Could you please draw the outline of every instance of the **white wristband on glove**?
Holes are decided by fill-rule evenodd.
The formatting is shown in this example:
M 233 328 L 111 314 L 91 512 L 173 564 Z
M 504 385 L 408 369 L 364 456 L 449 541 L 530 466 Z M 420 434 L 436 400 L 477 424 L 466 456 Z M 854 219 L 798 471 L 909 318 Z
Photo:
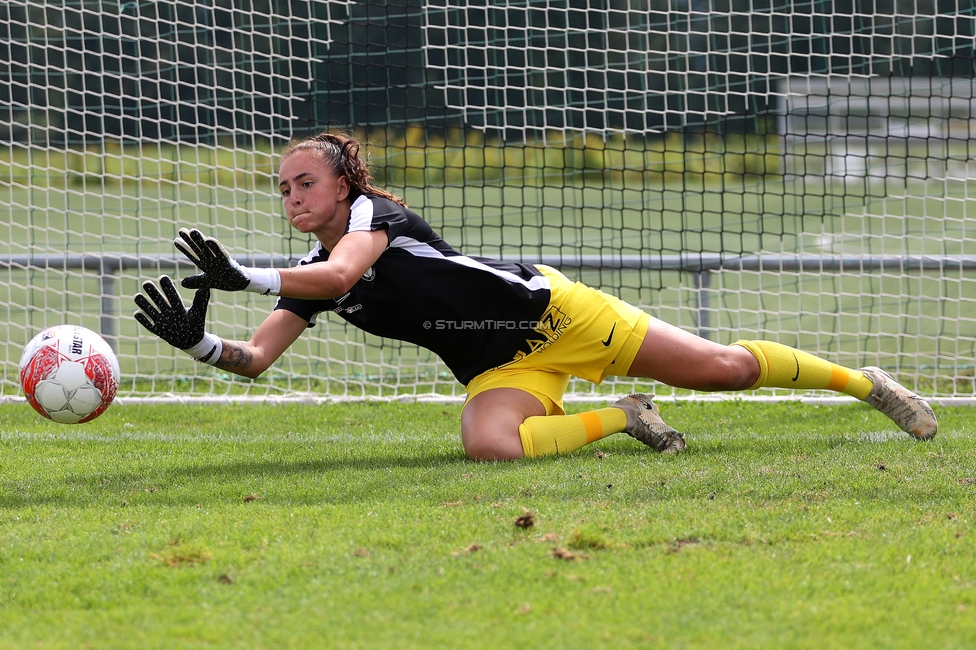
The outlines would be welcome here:
M 279 271 L 273 268 L 267 268 L 244 267 L 245 274 L 249 277 L 250 281 L 245 290 L 265 295 L 278 295 L 281 287 L 281 279 Z
M 216 365 L 222 353 L 222 343 L 221 339 L 209 333 L 205 332 L 202 340 L 194 346 L 184 351 L 198 361 L 211 365 Z

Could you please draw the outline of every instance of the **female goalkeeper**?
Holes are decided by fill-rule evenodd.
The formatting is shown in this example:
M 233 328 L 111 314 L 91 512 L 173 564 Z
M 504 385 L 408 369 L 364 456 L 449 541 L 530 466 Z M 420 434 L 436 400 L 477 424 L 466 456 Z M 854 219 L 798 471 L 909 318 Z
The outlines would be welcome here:
M 834 390 L 866 401 L 918 440 L 934 437 L 938 426 L 930 405 L 876 367 L 851 370 L 777 343 L 745 340 L 726 346 L 692 335 L 598 290 L 570 281 L 553 268 L 466 256 L 453 249 L 398 197 L 374 186 L 356 139 L 330 132 L 292 143 L 283 151 L 279 167 L 279 185 L 286 216 L 291 226 L 318 239 L 314 248 L 292 269 L 242 267 L 216 240 L 194 229 L 181 229 L 175 244 L 201 271 L 181 283 L 197 292 L 187 310 L 171 278 L 164 276 L 135 296 L 136 318 L 148 330 L 202 362 L 251 378 L 267 370 L 323 311 L 331 311 L 369 333 L 419 344 L 437 354 L 466 387 L 467 397 L 461 416 L 461 437 L 467 456 L 480 462 L 570 452 L 611 434 L 625 432 L 660 452 L 673 453 L 685 448 L 684 436 L 666 424 L 647 395 L 630 395 L 603 409 L 565 416 L 561 401 L 571 375 L 599 383 L 609 374 L 648 378 L 678 387 L 703 391 L 735 391 L 769 387 Z M 205 317 L 211 289 L 279 295 L 276 307 L 247 342 L 225 340 L 205 331 Z

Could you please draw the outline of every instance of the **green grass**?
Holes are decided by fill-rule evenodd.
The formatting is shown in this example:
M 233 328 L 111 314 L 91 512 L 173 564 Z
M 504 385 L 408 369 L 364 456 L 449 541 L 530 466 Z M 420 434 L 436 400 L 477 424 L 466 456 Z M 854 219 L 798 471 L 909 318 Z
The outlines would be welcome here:
M 564 457 L 481 465 L 465 460 L 457 436 L 457 404 L 354 403 L 325 405 L 117 405 L 89 425 L 70 427 L 44 422 L 23 404 L 0 405 L 0 648 L 550 647 L 775 648 L 962 648 L 976 645 L 976 525 L 976 441 L 970 408 L 940 408 L 941 432 L 930 444 L 911 442 L 865 405 L 819 406 L 796 403 L 680 403 L 663 406 L 668 421 L 689 435 L 689 451 L 676 457 L 659 457 L 626 436 L 616 436 Z M 528 510 L 535 525 L 515 526 Z

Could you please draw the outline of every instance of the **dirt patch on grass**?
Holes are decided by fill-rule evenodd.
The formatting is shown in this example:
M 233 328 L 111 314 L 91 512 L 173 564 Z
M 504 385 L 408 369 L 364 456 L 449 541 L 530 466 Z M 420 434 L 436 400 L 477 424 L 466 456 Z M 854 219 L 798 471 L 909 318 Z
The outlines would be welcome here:
M 182 568 L 200 564 L 204 564 L 213 558 L 213 554 L 205 548 L 188 545 L 183 545 L 179 537 L 170 542 L 170 547 L 158 553 L 151 553 L 149 557 L 171 568 Z
M 686 547 L 693 546 L 700 544 L 702 542 L 697 538 L 692 537 L 690 538 L 683 538 L 672 541 L 668 546 L 666 553 L 669 554 L 674 554 L 679 552 Z
M 523 512 L 523 514 L 516 518 L 514 523 L 515 527 L 523 529 L 532 528 L 535 524 L 535 513 L 527 510 Z

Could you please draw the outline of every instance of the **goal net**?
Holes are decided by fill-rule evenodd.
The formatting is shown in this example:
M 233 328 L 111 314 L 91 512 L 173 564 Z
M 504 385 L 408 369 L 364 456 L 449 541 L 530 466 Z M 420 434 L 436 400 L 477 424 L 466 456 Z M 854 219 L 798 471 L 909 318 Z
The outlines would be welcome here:
M 464 390 L 428 350 L 366 335 L 330 314 L 298 341 L 264 376 L 252 382 L 194 362 L 137 326 L 132 298 L 145 280 L 191 273 L 171 244 L 180 227 L 196 227 L 219 238 L 243 264 L 292 265 L 313 243 L 287 227 L 277 194 L 276 155 L 290 139 L 333 127 L 353 132 L 366 143 L 377 181 L 399 195 L 462 253 L 549 264 L 685 329 L 725 344 L 741 338 L 777 340 L 848 366 L 882 365 L 909 387 L 948 401 L 976 398 L 976 111 L 973 7 L 866 0 L 584 0 L 368 3 L 297 0 L 195 0 L 115 3 L 69 0 L 61 3 L 0 3 L 0 207 L 8 217 L 0 223 L 0 399 L 19 396 L 18 363 L 23 345 L 45 326 L 74 322 L 101 332 L 119 354 L 123 397 L 195 399 L 337 399 L 458 397 Z M 207 329 L 227 339 L 247 339 L 273 306 L 273 298 L 218 292 L 211 304 Z M 612 377 L 600 387 L 578 380 L 569 387 L 574 398 L 599 398 L 640 389 L 678 396 L 665 386 Z M 794 397 L 789 391 L 763 390 L 756 397 Z

